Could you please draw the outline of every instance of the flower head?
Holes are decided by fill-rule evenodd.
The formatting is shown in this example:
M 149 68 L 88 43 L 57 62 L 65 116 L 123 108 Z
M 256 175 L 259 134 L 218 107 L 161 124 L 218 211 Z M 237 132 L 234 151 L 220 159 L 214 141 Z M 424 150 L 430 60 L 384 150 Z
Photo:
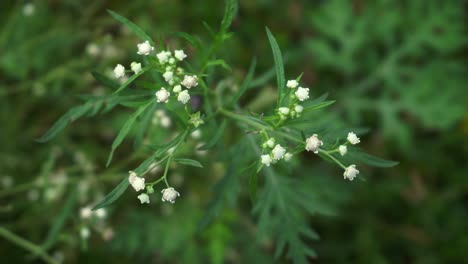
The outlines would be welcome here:
M 107 212 L 106 209 L 102 208 L 98 209 L 95 212 L 96 216 L 101 219 L 106 217 L 107 216 Z
M 149 55 L 150 52 L 154 50 L 154 49 L 149 42 L 150 41 L 145 41 L 145 42 L 137 44 L 138 51 L 137 54 L 147 56 L 145 55 Z
M 272 159 L 270 155 L 261 155 L 261 163 L 267 166 L 270 166 L 271 162 L 272 164 Z
M 115 68 L 114 67 L 114 72 L 115 78 L 121 78 L 125 76 L 125 67 L 120 64 L 117 64 Z
M 91 207 L 87 206 L 80 209 L 80 217 L 83 219 L 87 219 L 91 217 L 92 213 Z
M 174 51 L 174 55 L 179 61 L 183 61 L 187 56 L 184 52 L 183 50 L 176 50 Z
M 296 105 L 294 108 L 294 110 L 298 113 L 302 113 L 302 112 L 304 108 L 302 105 Z
M 185 91 L 181 91 L 178 95 L 177 100 L 183 103 L 184 104 L 185 104 L 190 100 L 190 96 L 188 92 L 188 90 L 183 90 Z
M 297 98 L 301 101 L 303 101 L 309 98 L 309 88 L 306 88 L 300 87 L 296 90 L 295 94 Z
M 145 179 L 141 177 L 136 176 L 130 183 L 131 185 L 137 192 L 142 190 L 145 189 Z
M 182 89 L 181 85 L 176 85 L 175 87 L 174 85 L 173 92 L 178 93 L 182 91 Z
M 291 110 L 287 107 L 282 107 L 278 108 L 279 113 L 283 115 L 288 115 L 290 111 Z
M 90 234 L 90 230 L 86 227 L 82 227 L 80 230 L 80 235 L 82 239 L 86 239 L 89 238 Z
M 183 81 L 180 83 L 184 86 L 189 89 L 198 85 L 197 80 L 197 76 L 193 75 L 194 76 L 186 75 L 185 74 Z
M 162 51 L 157 54 L 156 55 L 158 59 L 161 64 L 164 64 L 168 62 L 171 55 L 171 52 L 169 51 Z
M 284 156 L 284 160 L 286 161 L 289 161 L 292 157 L 293 155 L 292 154 L 288 152 L 288 154 L 287 152 Z
M 348 179 L 352 181 L 357 175 L 358 173 L 359 175 L 359 170 L 357 170 L 355 165 L 351 165 L 345 169 L 344 175 L 344 179 Z
M 279 144 L 277 144 L 272 151 L 273 157 L 274 159 L 279 160 L 283 158 L 285 153 L 286 153 L 286 149 L 284 148 Z
M 293 89 L 297 87 L 298 86 L 298 82 L 295 80 L 288 80 L 287 84 L 286 85 L 287 87 Z
M 170 94 L 163 86 L 160 90 L 155 93 L 155 94 L 157 98 L 157 102 L 167 103 L 169 98 Z
M 141 63 L 133 62 L 131 64 L 131 70 L 134 71 L 135 74 L 137 74 L 141 71 L 142 67 L 141 68 Z
M 270 138 L 266 141 L 268 142 L 265 142 L 266 146 L 270 147 L 268 148 L 273 148 L 275 143 L 275 138 Z
M 150 202 L 148 194 L 144 193 L 141 194 L 137 197 L 140 201 L 141 204 L 147 203 L 151 203 Z
M 173 72 L 171 71 L 167 71 L 162 75 L 166 82 L 171 82 L 173 79 Z
M 343 156 L 347 153 L 347 146 L 344 145 L 340 145 L 339 148 L 340 155 Z
M 347 139 L 350 143 L 354 145 L 360 143 L 360 140 L 355 133 L 351 132 L 349 132 L 347 138 Z
M 306 139 L 306 145 L 305 149 L 308 151 L 311 151 L 316 154 L 318 153 L 318 149 L 323 145 L 323 142 L 318 138 L 317 134 L 313 134 L 312 136 Z
M 176 198 L 180 196 L 180 193 L 175 190 L 175 189 L 171 187 L 169 188 L 164 189 L 161 191 L 162 195 L 162 200 L 163 202 L 166 201 L 173 203 L 175 202 Z

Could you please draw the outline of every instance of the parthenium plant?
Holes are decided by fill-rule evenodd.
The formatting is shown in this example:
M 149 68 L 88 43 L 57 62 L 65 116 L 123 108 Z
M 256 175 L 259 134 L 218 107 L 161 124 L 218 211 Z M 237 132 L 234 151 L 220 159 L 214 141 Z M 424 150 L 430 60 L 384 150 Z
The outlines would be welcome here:
M 94 115 L 100 112 L 107 112 L 119 105 L 134 109 L 113 142 L 107 165 L 111 163 L 114 153 L 134 127 L 138 128 L 136 140 L 142 142 L 144 137 L 149 137 L 148 124 L 152 114 L 165 126 L 174 121 L 177 125 L 177 134 L 169 139 L 168 143 L 146 141 L 146 147 L 153 150 L 137 168 L 128 168 L 130 174 L 100 202 L 94 206 L 94 210 L 108 206 L 119 198 L 130 185 L 138 193 L 137 197 L 141 204 L 150 203 L 150 196 L 160 196 L 163 202 L 174 203 L 181 194 L 170 185 L 171 165 L 175 163 L 203 168 L 202 163 L 196 160 L 184 157 L 181 150 L 193 136 L 205 135 L 210 140 L 202 146 L 191 147 L 189 155 L 200 150 L 215 152 L 217 147 L 223 148 L 218 142 L 237 127 L 244 132 L 235 138 L 241 147 L 247 141 L 255 156 L 245 155 L 240 173 L 251 175 L 250 192 L 256 192 L 257 177 L 264 169 L 266 175 L 273 175 L 275 166 L 280 163 L 290 163 L 302 152 L 310 152 L 342 168 L 344 179 L 352 181 L 358 176 L 359 171 L 354 163 L 356 159 L 368 164 L 386 167 L 396 164 L 374 157 L 348 145 L 357 145 L 361 141 L 353 131 L 349 131 L 330 140 L 335 135 L 327 135 L 326 130 L 317 128 L 311 117 L 315 111 L 331 105 L 336 101 L 326 101 L 326 95 L 313 99 L 310 95 L 310 89 L 301 84 L 301 73 L 286 79 L 281 51 L 272 33 L 265 29 L 273 52 L 277 84 L 276 105 L 265 113 L 252 113 L 240 106 L 240 101 L 251 86 L 255 75 L 256 59 L 252 61 L 244 80 L 239 86 L 229 87 L 211 76 L 216 68 L 230 69 L 226 62 L 216 57 L 216 51 L 221 44 L 232 36 L 228 29 L 237 11 L 237 1 L 228 0 L 224 16 L 217 34 L 206 25 L 213 37 L 212 45 L 203 45 L 199 39 L 188 34 L 179 32 L 175 34 L 186 40 L 196 49 L 191 53 L 182 49 L 165 46 L 161 40 L 155 41 L 135 24 L 114 12 L 109 11 L 112 16 L 131 30 L 141 39 L 141 43 L 135 43 L 135 52 L 140 60 L 127 65 L 116 64 L 113 78 L 94 72 L 95 79 L 115 91 L 109 95 L 87 97 L 85 103 L 71 109 L 52 126 L 38 141 L 47 142 L 65 128 L 67 124 L 85 115 Z M 289 229 L 284 229 L 285 235 L 277 235 L 279 245 L 276 254 L 281 254 L 285 245 L 289 247 L 288 255 L 296 262 L 303 262 L 306 257 L 315 254 L 300 241 L 300 235 L 315 238 L 315 234 L 311 230 L 291 225 Z M 269 192 L 259 198 L 256 208 L 260 213 L 259 226 L 264 217 L 272 215 L 270 203 L 275 203 L 275 199 Z M 298 217 L 293 211 L 282 208 L 287 222 L 279 225 L 291 223 L 290 218 Z M 156 178 L 148 177 L 149 173 L 159 166 L 163 166 L 162 175 Z M 240 163 L 238 157 L 232 157 L 232 162 Z M 285 197 L 296 196 L 286 192 Z

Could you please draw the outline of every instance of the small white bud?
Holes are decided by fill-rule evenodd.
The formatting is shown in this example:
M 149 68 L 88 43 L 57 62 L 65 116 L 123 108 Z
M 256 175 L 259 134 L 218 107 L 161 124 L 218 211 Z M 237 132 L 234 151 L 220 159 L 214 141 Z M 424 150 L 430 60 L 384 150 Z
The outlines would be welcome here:
M 155 94 L 157 98 L 157 102 L 166 103 L 167 103 L 169 98 L 170 94 L 163 86 L 160 90 L 155 93 Z
M 340 145 L 339 148 L 340 155 L 343 156 L 347 153 L 347 146 L 344 145 Z
M 199 139 L 201 137 L 201 133 L 200 129 L 199 129 L 195 130 L 195 131 L 191 133 L 191 137 L 194 139 Z
M 306 88 L 300 87 L 296 90 L 295 94 L 297 98 L 301 101 L 303 101 L 309 98 L 309 88 Z
M 106 217 L 107 215 L 107 213 L 106 209 L 102 208 L 101 208 L 99 210 L 98 208 L 95 212 L 95 215 L 100 219 L 102 219 Z
M 136 74 L 137 74 L 141 71 L 142 67 L 141 68 L 141 63 L 133 62 L 131 64 L 131 70 Z
M 180 83 L 184 86 L 189 89 L 198 85 L 197 80 L 197 76 L 194 75 L 194 76 L 185 75 L 183 81 Z
M 182 91 L 182 89 L 181 85 L 176 85 L 175 87 L 174 85 L 173 92 L 178 93 Z
M 166 201 L 173 203 L 175 202 L 176 198 L 180 196 L 180 193 L 175 190 L 174 188 L 170 187 L 171 188 L 164 189 L 161 191 L 162 195 L 162 200 L 163 202 Z
M 137 45 L 138 50 L 137 54 L 147 56 L 145 55 L 149 55 L 151 51 L 155 50 L 154 49 L 149 42 L 150 41 L 145 41 L 145 42 L 138 44 Z
M 274 159 L 279 160 L 283 158 L 285 153 L 286 153 L 286 149 L 284 148 L 279 144 L 277 144 L 272 151 L 273 157 Z
M 359 173 L 359 171 L 357 170 L 355 165 L 351 165 L 345 169 L 344 175 L 344 179 L 348 179 L 352 181 Z
M 270 138 L 266 143 L 267 146 L 271 148 L 273 148 L 275 144 L 275 138 Z
M 87 206 L 80 209 L 80 217 L 83 219 L 87 219 L 91 217 L 92 213 L 91 207 Z
M 317 134 L 313 134 L 312 136 L 306 139 L 306 145 L 305 149 L 308 151 L 311 151 L 316 154 L 318 153 L 318 149 L 323 145 L 323 142 L 318 138 Z
M 164 116 L 160 118 L 160 121 L 161 127 L 165 128 L 169 128 L 172 124 L 172 123 L 171 119 L 167 116 Z
M 292 154 L 288 152 L 288 154 L 287 152 L 284 156 L 284 160 L 287 161 L 291 160 L 291 159 L 293 155 Z
M 178 95 L 177 100 L 183 103 L 184 104 L 185 104 L 190 100 L 190 96 L 188 92 L 188 90 L 183 90 L 185 91 L 181 91 Z
M 160 64 L 164 64 L 168 62 L 169 58 L 170 54 L 171 55 L 170 51 L 168 54 L 166 51 L 162 51 L 160 52 L 156 55 L 160 63 Z
M 360 143 L 360 140 L 355 133 L 351 132 L 349 132 L 347 138 L 347 139 L 350 143 L 354 145 Z
M 183 61 L 187 56 L 184 52 L 183 50 L 176 50 L 174 51 L 174 55 L 179 61 Z
M 86 227 L 82 227 L 80 230 L 80 235 L 82 239 L 86 239 L 89 238 L 90 234 L 90 230 Z
M 163 74 L 163 78 L 164 78 L 166 82 L 171 82 L 173 79 L 173 72 L 171 71 L 167 71 Z
M 302 105 L 296 105 L 294 109 L 296 111 L 294 112 L 301 113 L 302 113 L 303 109 L 304 109 Z
M 33 15 L 35 12 L 35 5 L 32 3 L 26 3 L 23 7 L 23 14 L 28 17 Z
M 278 110 L 280 114 L 284 115 L 288 115 L 290 111 L 290 109 L 286 107 L 280 107 Z
M 295 80 L 288 80 L 287 85 L 285 85 L 289 88 L 293 89 L 297 87 L 298 86 L 298 82 Z
M 137 198 L 140 200 L 141 205 L 142 204 L 146 203 L 150 203 L 150 201 L 149 196 L 145 193 L 140 194 Z
M 267 166 L 270 166 L 271 162 L 272 164 L 272 159 L 270 155 L 261 155 L 261 163 L 262 163 Z
M 124 77 L 125 73 L 125 67 L 120 64 L 117 64 L 115 68 L 114 67 L 114 72 L 115 78 L 120 78 Z

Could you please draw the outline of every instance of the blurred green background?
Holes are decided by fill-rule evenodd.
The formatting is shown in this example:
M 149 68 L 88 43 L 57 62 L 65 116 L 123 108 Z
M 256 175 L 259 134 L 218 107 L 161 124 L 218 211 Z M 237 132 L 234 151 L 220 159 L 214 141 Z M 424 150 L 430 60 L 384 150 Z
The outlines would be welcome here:
M 257 76 L 271 78 L 273 61 L 265 30 L 266 25 L 274 33 L 285 56 L 286 77 L 293 78 L 304 71 L 303 82 L 309 85 L 314 96 L 327 92 L 337 103 L 320 114 L 322 123 L 343 123 L 350 127 L 370 130 L 361 140 L 363 149 L 370 153 L 401 162 L 397 167 L 386 169 L 363 168 L 367 181 L 343 182 L 340 170 L 317 160 L 303 159 L 296 169 L 310 186 L 310 192 L 318 192 L 318 201 L 330 208 L 334 215 L 312 215 L 306 219 L 320 236 L 320 240 L 307 242 L 319 255 L 312 263 L 467 263 L 468 235 L 468 87 L 468 58 L 467 1 L 417 0 L 355 0 L 305 1 L 241 0 L 238 14 L 230 30 L 236 34 L 219 50 L 219 56 L 233 67 L 222 82 L 241 82 L 253 56 L 258 58 Z M 0 9 L 0 226 L 41 247 L 52 257 L 62 263 L 287 263 L 285 256 L 273 260 L 275 244 L 268 237 L 256 238 L 256 217 L 252 215 L 252 204 L 245 193 L 246 179 L 223 182 L 223 166 L 204 153 L 198 153 L 205 164 L 213 164 L 205 170 L 178 169 L 172 180 L 183 195 L 175 205 L 162 204 L 156 201 L 149 206 L 140 206 L 132 195 L 126 195 L 101 218 L 84 221 L 80 217 L 80 209 L 97 201 L 111 189 L 127 171 L 145 158 L 145 152 L 126 158 L 133 151 L 131 142 L 125 142 L 110 168 L 105 168 L 105 162 L 113 139 L 129 112 L 121 109 L 98 116 L 79 120 L 53 141 L 42 145 L 34 141 L 60 116 L 81 100 L 76 95 L 110 93 L 92 78 L 90 71 L 107 73 L 118 63 L 129 63 L 136 58 L 135 44 L 140 41 L 105 11 L 111 9 L 127 17 L 153 36 L 163 35 L 166 42 L 191 51 L 191 47 L 170 33 L 183 30 L 207 41 L 209 35 L 202 21 L 217 29 L 223 13 L 223 1 L 216 0 L 54 1 L 19 1 L 1 0 Z M 1 263 L 41 263 L 40 259 L 2 237 L 0 241 Z M 261 102 L 269 102 L 274 84 L 273 79 L 250 93 L 246 107 L 264 109 Z M 87 241 L 80 240 L 80 230 L 84 225 L 90 227 L 91 235 Z M 217 216 L 204 224 L 207 214 Z M 228 185 L 228 193 L 217 182 Z

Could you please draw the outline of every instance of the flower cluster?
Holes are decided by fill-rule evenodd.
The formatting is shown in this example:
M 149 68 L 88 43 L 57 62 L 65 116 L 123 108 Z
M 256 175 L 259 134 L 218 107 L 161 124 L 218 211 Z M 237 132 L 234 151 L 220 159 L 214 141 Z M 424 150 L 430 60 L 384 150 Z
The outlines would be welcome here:
M 297 80 L 289 80 L 286 85 L 292 93 L 291 92 L 289 103 L 287 107 L 285 106 L 280 107 L 276 110 L 281 120 L 285 120 L 289 118 L 296 118 L 300 117 L 304 109 L 304 107 L 299 103 L 309 99 L 309 88 L 300 87 Z
M 154 193 L 153 184 L 145 184 L 145 179 L 142 177 L 138 177 L 138 176 L 135 172 L 131 171 L 129 171 L 129 175 L 128 180 L 130 185 L 138 192 L 144 190 L 146 187 L 146 193 L 142 193 L 136 197 L 140 200 L 141 205 L 142 204 L 146 203 L 150 204 L 150 199 L 149 195 Z M 161 191 L 162 195 L 162 201 L 167 201 L 171 203 L 175 202 L 176 198 L 180 196 L 180 193 L 175 190 L 174 188 L 170 187 L 166 188 Z
M 288 152 L 287 152 L 286 148 L 283 147 L 279 144 L 275 144 L 275 138 L 269 138 L 268 140 L 264 142 L 262 146 L 263 148 L 263 152 L 267 154 L 261 154 L 261 163 L 266 166 L 270 166 L 270 164 L 275 163 L 282 159 L 286 161 L 288 161 L 292 158 L 292 154 Z

